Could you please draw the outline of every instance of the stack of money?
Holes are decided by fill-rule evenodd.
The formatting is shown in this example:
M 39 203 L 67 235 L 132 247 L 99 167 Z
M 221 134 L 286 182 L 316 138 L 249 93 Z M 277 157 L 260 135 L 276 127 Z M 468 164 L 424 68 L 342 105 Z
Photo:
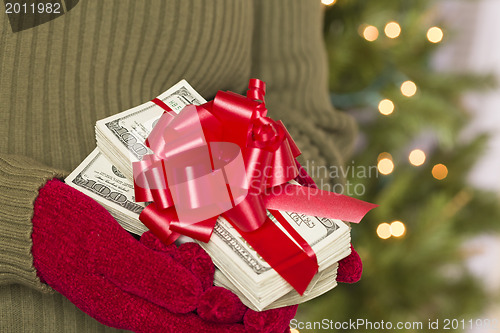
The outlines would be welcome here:
M 141 202 L 135 202 L 133 182 L 128 179 L 96 148 L 65 180 L 66 183 L 91 197 L 98 202 L 109 211 L 112 216 L 119 222 L 124 229 L 134 234 L 140 235 L 148 230 L 137 218 L 146 205 Z
M 151 151 L 144 143 L 157 121 L 165 110 L 153 102 L 148 102 L 110 117 L 97 121 L 95 128 L 97 146 L 100 150 L 128 179 L 132 179 L 133 175 L 132 170 L 132 162 L 140 161 L 144 155 L 152 153 Z M 174 111 L 178 113 L 187 105 L 193 104 L 198 105 L 206 103 L 206 100 L 202 97 L 184 80 L 178 83 L 156 98 L 161 101 Z
M 215 264 L 220 270 L 216 275 L 215 284 L 231 290 L 238 295 L 244 304 L 259 311 L 288 305 L 301 303 L 320 295 L 336 286 L 337 262 L 350 254 L 350 229 L 343 221 L 315 217 L 296 213 L 279 211 L 292 227 L 309 243 L 316 254 L 319 266 L 318 272 L 314 277 L 304 294 L 300 295 L 259 256 L 224 218 L 219 218 L 209 243 L 198 242 L 211 256 Z M 285 229 L 278 223 L 272 214 L 268 212 L 268 217 L 285 233 Z
M 219 217 L 209 243 L 198 242 L 209 254 L 217 267 L 214 284 L 231 290 L 249 307 L 258 311 L 301 303 L 325 293 L 335 287 L 338 261 L 350 254 L 350 228 L 342 221 L 311 216 L 290 212 L 280 212 L 290 224 L 311 246 L 317 257 L 319 269 L 304 294 L 300 295 L 250 247 L 240 234 L 224 218 Z M 97 148 L 65 179 L 67 183 L 93 198 L 105 207 L 125 229 L 135 234 L 140 235 L 147 230 L 138 218 L 145 204 L 135 202 L 133 186 L 132 162 L 141 160 L 144 155 L 151 153 L 144 142 L 164 110 L 152 101 L 97 122 L 96 127 Z M 205 101 L 184 79 L 157 98 L 178 113 L 185 105 L 206 103 Z M 288 234 L 269 211 L 268 216 L 284 233 Z

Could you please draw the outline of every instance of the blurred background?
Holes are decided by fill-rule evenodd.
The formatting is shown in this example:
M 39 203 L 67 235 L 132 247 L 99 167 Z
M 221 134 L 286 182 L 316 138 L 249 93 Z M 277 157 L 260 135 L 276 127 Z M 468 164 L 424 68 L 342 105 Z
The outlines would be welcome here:
M 417 332 L 434 331 L 426 328 L 428 320 L 456 319 L 460 321 L 454 332 L 500 332 L 500 84 L 500 0 L 458 0 L 436 1 L 414 0 L 322 0 L 325 7 L 324 37 L 327 45 L 330 69 L 330 86 L 332 102 L 336 107 L 353 115 L 360 125 L 360 134 L 352 166 L 377 166 L 378 176 L 365 177 L 361 174 L 350 174 L 349 182 L 358 185 L 357 197 L 381 205 L 364 219 L 361 225 L 352 227 L 353 242 L 365 265 L 361 281 L 353 285 L 340 285 L 331 292 L 301 306 L 296 319 L 303 321 L 321 321 L 324 317 L 338 322 L 361 318 L 372 321 L 423 321 L 424 329 Z M 490 324 L 496 320 L 496 328 Z

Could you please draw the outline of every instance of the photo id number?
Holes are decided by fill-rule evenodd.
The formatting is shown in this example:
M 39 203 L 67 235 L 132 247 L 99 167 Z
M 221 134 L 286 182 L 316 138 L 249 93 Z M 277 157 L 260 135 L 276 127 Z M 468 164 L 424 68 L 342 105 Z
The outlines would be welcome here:
M 21 4 L 16 2 L 5 2 L 5 13 L 10 14 L 61 14 L 61 3 L 46 3 L 40 2 L 35 4 L 35 3 L 28 4 L 24 3 Z

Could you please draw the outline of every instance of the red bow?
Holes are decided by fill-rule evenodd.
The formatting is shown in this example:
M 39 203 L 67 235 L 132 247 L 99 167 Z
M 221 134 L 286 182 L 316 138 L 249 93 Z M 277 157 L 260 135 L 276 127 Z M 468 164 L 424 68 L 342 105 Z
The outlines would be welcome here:
M 295 157 L 301 154 L 282 123 L 266 117 L 267 111 L 264 101 L 265 83 L 257 79 L 251 79 L 246 97 L 230 92 L 219 91 L 213 101 L 199 106 L 187 106 L 177 115 L 160 100 L 152 100 L 166 110 L 145 142 L 154 153 L 133 164 L 136 201 L 154 201 L 141 212 L 140 220 L 165 243 L 171 243 L 181 234 L 203 241 L 208 242 L 218 217 L 221 213 L 256 251 L 286 280 L 302 295 L 318 268 L 316 257 L 311 247 L 276 210 L 272 213 L 297 243 L 288 238 L 267 216 L 266 208 L 290 211 L 357 222 L 375 205 L 330 192 L 288 184 L 298 173 Z

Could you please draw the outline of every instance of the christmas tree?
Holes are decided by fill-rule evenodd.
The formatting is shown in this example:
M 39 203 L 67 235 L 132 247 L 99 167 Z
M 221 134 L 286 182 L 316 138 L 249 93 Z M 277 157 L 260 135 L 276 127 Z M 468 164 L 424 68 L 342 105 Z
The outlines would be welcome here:
M 377 165 L 378 176 L 350 178 L 349 182 L 363 189 L 358 198 L 381 205 L 364 219 L 360 225 L 352 228 L 352 240 L 364 263 L 362 280 L 352 285 L 340 285 L 331 292 L 300 306 L 297 317 L 298 321 L 320 321 L 325 318 L 338 322 L 361 319 L 373 322 L 422 322 L 422 327 L 412 327 L 406 331 L 430 332 L 429 323 L 440 319 L 441 327 L 445 318 L 465 319 L 454 331 L 462 331 L 471 327 L 467 319 L 475 318 L 490 300 L 478 281 L 465 268 L 464 262 L 468 254 L 463 249 L 463 242 L 474 235 L 498 229 L 500 214 L 497 195 L 472 188 L 466 181 L 467 174 L 481 153 L 487 139 L 484 135 L 466 142 L 458 138 L 468 120 L 468 112 L 460 102 L 464 92 L 485 90 L 494 83 L 492 78 L 468 73 L 437 72 L 432 66 L 432 55 L 451 34 L 440 22 L 433 2 L 420 0 L 398 1 L 329 0 L 333 5 L 325 9 L 325 35 L 330 67 L 330 87 L 334 106 L 353 115 L 360 125 L 360 140 L 352 165 L 369 167 Z M 344 327 L 341 331 L 360 331 L 360 328 Z M 364 327 L 361 331 L 377 331 L 374 327 Z M 321 331 L 304 329 L 300 332 Z

